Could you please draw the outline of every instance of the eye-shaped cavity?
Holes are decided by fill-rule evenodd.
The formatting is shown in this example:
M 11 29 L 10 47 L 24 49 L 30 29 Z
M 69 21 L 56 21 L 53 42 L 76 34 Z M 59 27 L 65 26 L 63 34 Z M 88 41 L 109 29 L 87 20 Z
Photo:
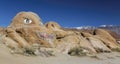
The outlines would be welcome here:
M 50 25 L 54 28 L 55 27 L 54 24 L 52 24 Z
M 28 19 L 27 17 L 25 20 L 24 18 L 24 23 L 27 24 L 33 23 L 32 22 L 32 20 Z

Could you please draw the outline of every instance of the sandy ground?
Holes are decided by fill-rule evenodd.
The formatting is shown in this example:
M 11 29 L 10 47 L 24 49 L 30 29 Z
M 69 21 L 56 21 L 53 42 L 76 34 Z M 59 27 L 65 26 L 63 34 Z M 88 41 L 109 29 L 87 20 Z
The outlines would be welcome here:
M 55 56 L 49 57 L 32 56 L 25 56 L 17 54 L 11 54 L 9 49 L 6 47 L 0 44 L 0 64 L 120 64 L 120 53 L 118 52 L 106 53 L 102 53 L 92 57 L 85 57 L 87 56 L 82 57 L 72 56 L 61 54 L 61 55 L 59 54 Z

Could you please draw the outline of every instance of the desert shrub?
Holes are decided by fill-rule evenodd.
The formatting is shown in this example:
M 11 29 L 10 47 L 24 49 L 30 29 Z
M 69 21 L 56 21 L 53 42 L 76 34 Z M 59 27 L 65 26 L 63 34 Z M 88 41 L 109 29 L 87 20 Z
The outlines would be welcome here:
M 115 48 L 113 49 L 111 50 L 113 51 L 120 52 L 120 48 Z
M 84 48 L 80 47 L 74 47 L 76 48 L 72 48 L 68 53 L 69 55 L 74 56 L 87 56 L 85 55 L 89 54 L 88 50 Z

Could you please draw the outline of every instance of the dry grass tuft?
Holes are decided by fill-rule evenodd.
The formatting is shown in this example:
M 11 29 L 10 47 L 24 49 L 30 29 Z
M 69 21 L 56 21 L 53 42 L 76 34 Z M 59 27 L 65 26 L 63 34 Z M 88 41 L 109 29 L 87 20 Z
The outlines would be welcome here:
M 74 47 L 76 48 L 72 48 L 68 53 L 69 55 L 74 56 L 87 56 L 85 55 L 89 54 L 88 50 L 85 49 L 80 47 Z
M 112 49 L 112 51 L 120 52 L 120 48 L 114 48 L 116 49 Z

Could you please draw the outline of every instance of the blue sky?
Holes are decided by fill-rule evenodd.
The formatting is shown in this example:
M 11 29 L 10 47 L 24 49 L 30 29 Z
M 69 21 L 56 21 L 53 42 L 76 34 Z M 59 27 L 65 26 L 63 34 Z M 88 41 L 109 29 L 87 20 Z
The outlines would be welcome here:
M 58 22 L 61 26 L 65 27 L 69 27 L 86 26 L 88 25 L 93 26 L 97 26 L 105 24 L 108 25 L 120 25 L 120 1 L 118 0 L 0 0 L 0 26 L 8 26 L 10 23 L 12 19 L 18 12 L 23 11 L 31 11 L 37 13 L 42 19 L 44 24 L 45 23 L 49 21 L 54 21 Z

